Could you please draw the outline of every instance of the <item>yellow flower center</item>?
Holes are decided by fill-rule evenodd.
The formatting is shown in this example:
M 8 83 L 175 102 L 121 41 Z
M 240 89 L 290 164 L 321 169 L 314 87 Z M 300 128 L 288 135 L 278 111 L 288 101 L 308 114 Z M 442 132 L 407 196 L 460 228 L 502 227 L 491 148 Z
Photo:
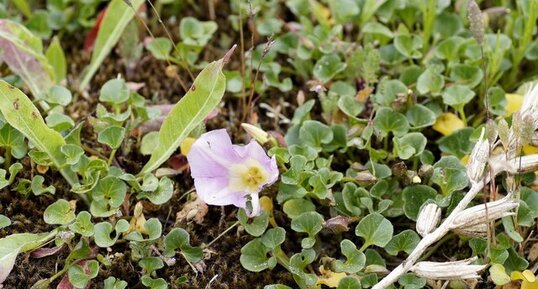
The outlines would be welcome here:
M 232 190 L 237 191 L 244 191 L 248 193 L 254 193 L 258 192 L 260 187 L 266 182 L 269 177 L 268 172 L 262 167 L 258 161 L 251 159 L 242 164 L 238 165 L 233 165 L 230 169 L 230 179 L 229 186 Z

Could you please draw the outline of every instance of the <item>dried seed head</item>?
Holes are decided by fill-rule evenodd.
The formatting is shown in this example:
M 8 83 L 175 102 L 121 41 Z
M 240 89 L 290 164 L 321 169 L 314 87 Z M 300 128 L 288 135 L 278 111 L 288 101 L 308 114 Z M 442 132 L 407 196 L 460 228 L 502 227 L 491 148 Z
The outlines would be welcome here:
M 518 207 L 519 203 L 511 197 L 513 196 L 509 194 L 505 197 L 497 201 L 489 202 L 487 204 L 487 210 L 486 208 L 486 204 L 482 204 L 466 209 L 457 215 L 450 226 L 454 229 L 459 228 L 467 228 L 471 227 L 507 216 L 515 214 L 511 210 Z
M 469 237 L 474 238 L 483 238 L 487 237 L 487 226 L 489 226 L 485 223 L 482 223 L 477 225 L 469 227 L 463 228 L 454 229 L 453 231 L 457 234 L 461 236 Z
M 474 0 L 470 0 L 468 3 L 468 19 L 470 23 L 470 29 L 473 36 L 475 38 L 479 45 L 483 45 L 484 33 L 484 25 L 482 13 L 478 5 Z
M 413 266 L 410 270 L 420 277 L 438 280 L 449 280 L 472 279 L 480 278 L 478 272 L 484 269 L 487 265 L 470 265 L 478 258 L 474 257 L 469 259 L 452 262 L 419 262 Z
M 481 182 L 485 166 L 489 158 L 489 151 L 490 147 L 489 145 L 489 141 L 484 137 L 485 131 L 483 128 L 480 137 L 478 141 L 475 145 L 472 151 L 470 156 L 470 160 L 467 166 L 467 172 L 468 176 L 472 182 Z
M 419 213 L 417 220 L 416 226 L 416 230 L 420 235 L 424 237 L 434 230 L 436 229 L 441 217 L 441 208 L 433 203 L 429 203 L 422 206 Z
M 524 121 L 528 117 L 528 121 L 532 122 L 534 130 L 538 129 L 538 85 L 534 85 L 528 89 L 524 96 L 522 105 L 519 112 Z

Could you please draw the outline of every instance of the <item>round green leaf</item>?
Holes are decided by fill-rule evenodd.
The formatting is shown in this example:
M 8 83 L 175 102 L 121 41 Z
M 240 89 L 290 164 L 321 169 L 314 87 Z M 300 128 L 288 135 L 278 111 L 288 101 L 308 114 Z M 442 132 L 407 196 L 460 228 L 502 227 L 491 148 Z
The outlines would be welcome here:
M 389 221 L 380 214 L 378 213 L 372 213 L 367 216 L 360 221 L 355 230 L 355 234 L 360 237 L 364 238 L 364 243 L 363 247 L 367 247 L 371 245 L 375 245 L 380 247 L 384 247 L 391 240 L 393 232 L 393 227 L 390 221 Z
M 390 131 L 396 136 L 401 136 L 407 133 L 409 129 L 409 124 L 406 118 L 403 114 L 397 112 L 390 108 L 383 107 L 378 110 L 374 119 L 374 127 L 385 137 Z
M 44 213 L 44 221 L 48 224 L 66 225 L 75 219 L 75 208 L 71 206 L 69 202 L 63 199 L 60 199 L 55 202 L 47 207 Z
M 442 98 L 444 103 L 451 106 L 459 106 L 464 105 L 470 101 L 475 96 L 475 92 L 471 90 L 468 86 L 460 85 L 454 85 L 445 89 L 442 94 Z

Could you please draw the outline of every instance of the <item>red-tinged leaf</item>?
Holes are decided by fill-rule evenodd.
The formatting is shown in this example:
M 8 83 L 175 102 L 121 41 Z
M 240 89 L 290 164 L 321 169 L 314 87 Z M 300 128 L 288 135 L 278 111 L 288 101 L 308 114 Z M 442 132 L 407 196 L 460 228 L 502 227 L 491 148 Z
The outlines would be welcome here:
M 64 246 L 55 246 L 57 247 L 47 248 L 39 248 L 31 252 L 30 256 L 33 258 L 42 258 L 44 257 L 53 255 L 59 252 L 63 247 Z
M 56 289 L 74 289 L 74 287 L 70 282 L 68 276 L 68 274 L 64 274 L 64 275 L 60 282 L 57 286 Z
M 107 7 L 105 7 L 99 14 L 98 16 L 95 24 L 87 35 L 84 42 L 84 51 L 89 52 L 93 51 L 92 50 L 101 25 L 101 23 L 107 9 Z
M 168 165 L 173 169 L 181 173 L 185 171 L 188 167 L 188 163 L 186 157 L 181 154 L 178 154 L 171 156 L 169 160 L 168 161 Z

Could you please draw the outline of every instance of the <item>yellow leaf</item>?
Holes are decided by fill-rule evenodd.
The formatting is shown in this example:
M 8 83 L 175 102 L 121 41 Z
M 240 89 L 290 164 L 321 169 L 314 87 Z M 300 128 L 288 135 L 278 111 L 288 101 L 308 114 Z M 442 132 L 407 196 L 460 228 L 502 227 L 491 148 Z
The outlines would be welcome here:
M 278 226 L 275 219 L 274 220 L 273 209 L 273 203 L 272 199 L 266 196 L 262 196 L 259 201 L 261 206 L 262 210 L 268 213 L 270 217 L 269 216 L 269 221 L 272 226 L 274 227 L 278 227 Z
M 507 101 L 506 105 L 506 109 L 505 116 L 510 116 L 515 112 L 517 112 L 520 108 L 522 104 L 523 100 L 523 96 L 518 94 L 506 94 L 505 96 Z
M 464 165 L 467 165 L 469 161 L 469 157 L 470 159 L 469 155 L 466 155 L 460 159 L 460 163 Z
M 435 123 L 432 127 L 435 130 L 446 136 L 451 134 L 456 131 L 465 127 L 464 123 L 459 117 L 452 113 L 442 113 L 437 119 Z
M 533 271 L 527 270 L 526 270 L 522 272 L 523 277 L 524 276 L 527 281 L 532 283 L 536 281 L 536 278 L 532 272 Z
M 538 152 L 538 147 L 537 147 L 530 145 L 524 145 L 522 148 L 523 153 L 526 155 L 537 154 Z
M 525 280 L 522 283 L 521 289 L 538 289 L 538 283 L 537 281 L 533 282 L 529 282 Z
M 180 145 L 180 150 L 182 155 L 186 156 L 189 152 L 193 143 L 197 140 L 195 139 L 190 137 L 186 137 Z
M 318 279 L 316 285 L 325 285 L 331 288 L 337 288 L 339 283 L 341 279 L 347 276 L 347 274 L 343 272 L 339 273 L 332 272 L 331 270 L 327 270 L 322 266 L 320 266 L 319 270 L 322 275 Z

